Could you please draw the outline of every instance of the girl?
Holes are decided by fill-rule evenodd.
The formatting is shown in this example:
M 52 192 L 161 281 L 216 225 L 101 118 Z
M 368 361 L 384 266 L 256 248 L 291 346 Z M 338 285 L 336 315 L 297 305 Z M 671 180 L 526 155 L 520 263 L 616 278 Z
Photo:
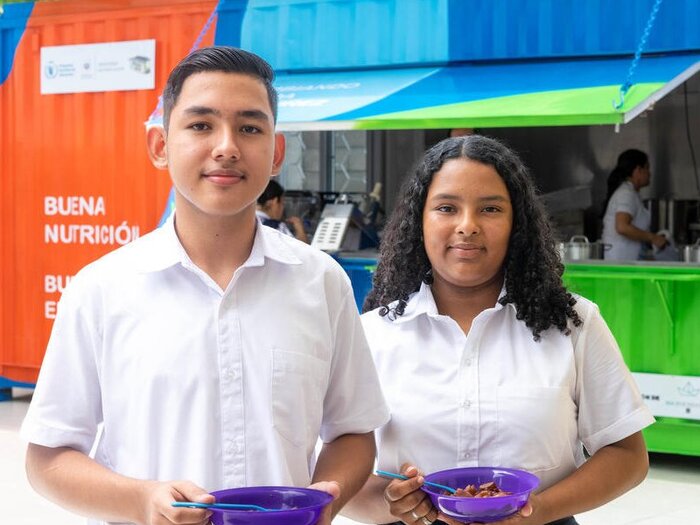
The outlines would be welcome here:
M 378 432 L 378 468 L 408 474 L 408 481 L 390 481 L 373 476 L 345 511 L 356 520 L 376 523 L 401 522 L 420 525 L 451 521 L 437 512 L 420 488 L 423 473 L 463 466 L 495 466 L 520 468 L 537 474 L 541 486 L 520 513 L 504 522 L 537 525 L 547 523 L 576 524 L 572 515 L 602 505 L 642 482 L 648 470 L 648 458 L 641 430 L 653 422 L 607 326 L 594 303 L 569 293 L 562 284 L 563 266 L 557 254 L 552 230 L 525 166 L 515 154 L 496 140 L 477 135 L 446 139 L 426 152 L 414 173 L 405 182 L 400 200 L 385 230 L 373 289 L 366 299 L 363 322 L 393 419 Z

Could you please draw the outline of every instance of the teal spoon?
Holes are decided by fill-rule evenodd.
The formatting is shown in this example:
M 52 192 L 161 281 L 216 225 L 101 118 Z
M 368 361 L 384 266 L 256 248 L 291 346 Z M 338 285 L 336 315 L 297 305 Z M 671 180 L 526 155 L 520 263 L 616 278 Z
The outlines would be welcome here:
M 270 509 L 256 505 L 248 504 L 238 504 L 216 503 L 209 504 L 196 502 L 183 501 L 181 502 L 177 501 L 170 504 L 174 507 L 200 508 L 205 509 L 224 509 L 247 510 L 265 511 L 266 512 L 272 511 L 274 509 Z
M 408 477 L 400 474 L 388 472 L 386 471 L 378 470 L 374 473 L 379 476 L 404 480 L 409 479 Z M 424 481 L 424 484 L 427 485 L 445 490 L 452 494 L 456 494 L 456 489 L 440 484 L 427 481 Z

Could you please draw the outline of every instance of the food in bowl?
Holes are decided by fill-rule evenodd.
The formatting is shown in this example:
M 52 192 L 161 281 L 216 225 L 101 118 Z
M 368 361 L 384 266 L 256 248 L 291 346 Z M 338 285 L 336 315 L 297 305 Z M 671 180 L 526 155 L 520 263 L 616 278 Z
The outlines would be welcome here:
M 220 509 L 212 508 L 212 515 L 209 519 L 213 525 L 313 525 L 317 523 L 324 507 L 332 501 L 333 497 L 328 493 L 314 489 L 282 486 L 258 486 L 227 489 L 210 493 L 215 497 L 217 503 L 256 505 L 270 510 L 263 511 L 244 509 Z
M 464 488 L 458 488 L 453 495 L 459 497 L 473 497 L 477 498 L 506 496 L 512 494 L 511 492 L 501 490 L 496 483 L 492 481 L 493 482 L 484 483 L 477 487 L 476 485 L 472 484 L 468 485 Z M 451 494 L 444 491 L 444 494 Z
M 434 506 L 444 514 L 461 521 L 487 523 L 502 520 L 515 513 L 525 505 L 531 492 L 539 485 L 539 479 L 533 474 L 522 470 L 496 467 L 464 467 L 434 472 L 424 477 L 426 481 L 452 487 L 466 487 L 470 484 L 479 487 L 485 484 L 493 483 L 502 491 L 511 493 L 494 497 L 468 497 L 449 494 L 444 494 L 442 489 L 423 485 L 422 490 L 428 494 Z

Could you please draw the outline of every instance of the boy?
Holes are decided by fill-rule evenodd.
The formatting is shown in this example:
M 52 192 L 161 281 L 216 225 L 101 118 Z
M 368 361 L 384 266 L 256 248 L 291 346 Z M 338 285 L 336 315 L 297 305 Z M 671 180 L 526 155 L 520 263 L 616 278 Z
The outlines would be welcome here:
M 164 226 L 85 267 L 63 294 L 34 397 L 21 431 L 28 441 L 27 474 L 34 489 L 70 510 L 106 522 L 130 522 L 142 524 L 208 523 L 209 510 L 171 507 L 173 501 L 213 502 L 207 491 L 236 486 L 313 484 L 337 497 L 322 519 L 325 524 L 367 479 L 374 459 L 373 430 L 388 418 L 347 278 L 327 255 L 256 222 L 256 201 L 272 174 L 278 174 L 284 157 L 284 137 L 275 133 L 276 101 L 271 67 L 256 55 L 234 48 L 214 47 L 194 51 L 172 71 L 164 91 L 164 127 L 148 130 L 148 150 L 155 167 L 169 170 L 175 190 L 175 216 Z M 314 448 L 319 435 L 325 443 L 314 466 Z

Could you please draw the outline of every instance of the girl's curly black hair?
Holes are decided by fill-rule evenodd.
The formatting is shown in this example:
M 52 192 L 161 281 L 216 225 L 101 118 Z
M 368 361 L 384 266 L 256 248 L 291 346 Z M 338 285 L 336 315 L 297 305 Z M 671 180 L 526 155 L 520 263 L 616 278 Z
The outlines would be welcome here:
M 573 307 L 576 301 L 563 285 L 561 278 L 564 268 L 557 251 L 552 229 L 527 168 L 515 153 L 496 140 L 477 135 L 446 139 L 429 149 L 418 163 L 414 171 L 403 183 L 400 196 L 384 230 L 377 269 L 373 279 L 373 286 L 364 303 L 363 312 L 381 307 L 379 313 L 384 316 L 390 312 L 397 317 L 403 314 L 410 294 L 418 290 L 422 282 L 432 284 L 432 269 L 424 247 L 422 226 L 423 212 L 429 187 L 434 174 L 450 159 L 465 158 L 493 167 L 504 181 L 510 195 L 513 211 L 513 226 L 504 263 L 506 294 L 498 301 L 503 305 L 513 302 L 517 312 L 517 319 L 523 320 L 537 342 L 542 332 L 553 326 L 568 335 L 570 331 L 568 324 L 569 318 L 575 327 L 581 325 L 582 321 Z M 388 304 L 398 301 L 391 309 Z

